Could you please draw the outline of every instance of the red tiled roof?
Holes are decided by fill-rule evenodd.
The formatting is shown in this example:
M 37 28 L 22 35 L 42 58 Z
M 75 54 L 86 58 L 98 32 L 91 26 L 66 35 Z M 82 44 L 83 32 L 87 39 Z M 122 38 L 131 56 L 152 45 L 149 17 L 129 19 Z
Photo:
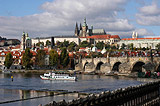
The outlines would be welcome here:
M 81 47 L 80 49 L 87 49 L 82 47 Z
M 149 39 L 156 40 L 160 39 L 160 37 L 156 38 L 124 38 L 120 40 L 138 40 Z
M 108 39 L 112 36 L 110 35 L 93 35 L 91 36 L 87 36 L 87 38 L 98 39 Z
M 81 38 L 88 38 L 86 37 L 78 37 Z
M 110 39 L 111 38 L 116 38 L 120 39 L 119 35 L 111 35 Z

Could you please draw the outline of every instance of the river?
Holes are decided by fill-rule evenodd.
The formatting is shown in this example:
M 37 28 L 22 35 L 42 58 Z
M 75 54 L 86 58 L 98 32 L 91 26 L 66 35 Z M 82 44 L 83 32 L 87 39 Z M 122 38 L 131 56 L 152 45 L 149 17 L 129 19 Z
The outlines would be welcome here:
M 11 79 L 11 74 L 7 74 L 0 73 L 0 102 L 8 101 L 17 99 L 21 99 L 22 94 L 24 91 L 26 96 L 27 94 L 29 99 L 29 97 L 40 96 L 45 96 L 47 91 L 54 91 L 56 90 L 61 91 L 65 90 L 70 91 L 76 91 L 86 93 L 98 93 L 104 91 L 110 90 L 114 90 L 119 88 L 123 88 L 129 86 L 138 85 L 144 83 L 144 82 L 139 81 L 134 78 L 121 77 L 115 76 L 108 76 L 88 75 L 77 75 L 78 79 L 78 81 L 57 81 L 41 80 L 38 73 L 33 74 L 15 73 L 12 74 L 13 76 L 13 82 Z M 32 106 L 27 104 L 33 104 L 33 106 L 35 106 L 39 104 L 46 104 L 51 101 L 55 100 L 58 101 L 66 98 L 70 100 L 78 97 L 74 95 L 62 95 L 64 96 L 45 97 L 36 99 L 21 101 L 19 102 L 0 104 L 0 106 L 9 106 L 9 104 L 11 105 L 22 106 Z M 34 93 L 32 92 L 37 92 L 33 95 L 29 95 Z M 44 91 L 42 92 L 38 92 L 39 91 Z

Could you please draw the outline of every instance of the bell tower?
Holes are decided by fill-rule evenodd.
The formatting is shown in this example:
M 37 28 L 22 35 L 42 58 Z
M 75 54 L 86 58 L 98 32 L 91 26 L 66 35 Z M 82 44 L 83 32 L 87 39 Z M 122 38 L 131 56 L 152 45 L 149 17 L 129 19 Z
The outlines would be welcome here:
M 21 50 L 25 50 L 25 40 L 26 42 L 25 38 L 26 40 L 25 36 L 25 32 L 22 33 L 21 44 Z

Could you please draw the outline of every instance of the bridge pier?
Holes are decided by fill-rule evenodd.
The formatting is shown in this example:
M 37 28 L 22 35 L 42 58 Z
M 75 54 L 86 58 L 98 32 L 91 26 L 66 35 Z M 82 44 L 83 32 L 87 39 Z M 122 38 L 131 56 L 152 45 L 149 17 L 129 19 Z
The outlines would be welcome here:
M 111 72 L 111 65 L 108 63 L 104 63 L 106 64 L 102 64 L 100 68 L 100 70 L 101 72 L 106 74 L 107 73 Z

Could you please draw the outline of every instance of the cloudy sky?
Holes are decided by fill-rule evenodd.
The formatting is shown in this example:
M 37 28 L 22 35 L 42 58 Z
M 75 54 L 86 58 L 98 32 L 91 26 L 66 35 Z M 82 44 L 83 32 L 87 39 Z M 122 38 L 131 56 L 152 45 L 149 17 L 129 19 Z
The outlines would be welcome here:
M 131 37 L 132 31 L 137 31 L 140 37 L 160 37 L 160 0 L 0 0 L 0 36 L 10 38 L 16 38 L 20 39 L 23 31 L 28 32 L 30 37 L 44 37 L 48 36 L 69 35 L 73 35 L 74 33 L 75 23 L 83 23 L 84 16 L 85 18 L 86 16 L 89 29 L 93 24 L 93 28 L 104 28 L 107 33 L 112 34 L 118 34 L 122 38 Z

